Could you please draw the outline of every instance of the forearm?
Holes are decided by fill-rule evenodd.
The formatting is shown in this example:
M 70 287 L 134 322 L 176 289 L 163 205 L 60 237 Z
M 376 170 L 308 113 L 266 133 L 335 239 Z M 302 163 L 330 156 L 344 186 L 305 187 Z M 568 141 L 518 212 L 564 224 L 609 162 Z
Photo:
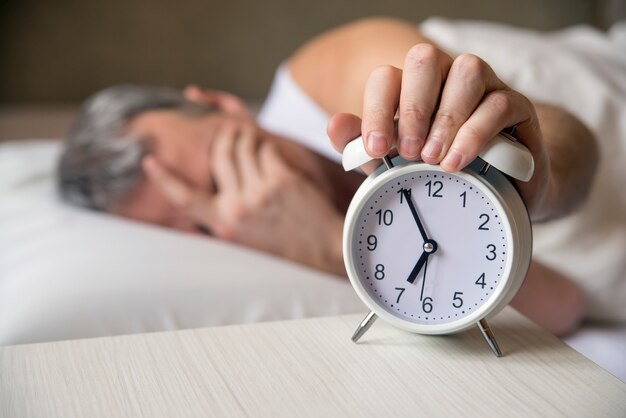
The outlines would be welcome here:
M 360 115 L 363 109 L 363 92 L 367 79 L 374 68 L 383 65 L 393 65 L 401 68 L 407 51 L 413 45 L 430 41 L 418 31 L 415 24 L 396 19 L 384 18 L 367 18 L 344 25 L 318 36 L 298 49 L 289 59 L 289 66 L 292 77 L 302 90 L 329 114 L 348 112 Z
M 575 210 L 587 196 L 593 180 L 599 158 L 597 144 L 593 135 L 585 125 L 572 115 L 557 107 L 544 104 L 535 104 L 536 111 L 550 165 L 550 171 L 548 191 L 532 221 L 540 222 L 562 217 Z
M 538 262 L 532 261 L 525 281 L 520 290 L 511 303 L 511 305 L 532 320 L 549 331 L 557 335 L 565 335 L 575 330 L 585 313 L 585 297 L 583 292 L 575 283 L 559 273 Z

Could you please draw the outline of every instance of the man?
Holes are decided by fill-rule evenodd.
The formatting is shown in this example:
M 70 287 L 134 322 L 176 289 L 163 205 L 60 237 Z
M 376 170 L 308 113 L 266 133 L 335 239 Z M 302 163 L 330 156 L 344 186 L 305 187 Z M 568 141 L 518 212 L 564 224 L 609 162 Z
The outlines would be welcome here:
M 334 274 L 344 274 L 341 250 L 341 226 L 347 205 L 363 177 L 354 173 L 345 173 L 337 163 L 255 123 L 240 100 L 223 92 L 206 92 L 194 86 L 185 90 L 185 99 L 171 91 L 128 87 L 109 90 L 89 101 L 71 134 L 60 167 L 62 192 L 69 200 L 127 217 L 188 231 L 204 231 L 233 242 L 263 250 Z M 391 149 L 394 118 L 398 117 L 398 149 L 406 159 L 421 159 L 451 172 L 462 169 L 476 157 L 487 141 L 504 128 L 515 126 L 517 138 L 529 148 L 535 158 L 536 172 L 529 183 L 517 183 L 534 222 L 557 218 L 573 210 L 584 197 L 594 173 L 597 153 L 592 135 L 578 120 L 558 108 L 533 103 L 501 81 L 487 64 L 476 56 L 464 55 L 453 58 L 429 42 L 412 25 L 389 19 L 370 19 L 346 25 L 313 39 L 291 57 L 282 77 L 290 78 L 295 89 L 327 114 L 334 114 L 327 129 L 334 146 L 341 151 L 347 142 L 362 133 L 369 153 L 379 158 Z M 513 303 L 521 311 L 555 333 L 571 332 L 584 313 L 584 300 L 581 290 L 572 281 L 533 261 L 527 281 Z M 271 127 L 272 112 L 262 112 L 262 117 Z M 277 126 L 292 123 L 274 114 Z

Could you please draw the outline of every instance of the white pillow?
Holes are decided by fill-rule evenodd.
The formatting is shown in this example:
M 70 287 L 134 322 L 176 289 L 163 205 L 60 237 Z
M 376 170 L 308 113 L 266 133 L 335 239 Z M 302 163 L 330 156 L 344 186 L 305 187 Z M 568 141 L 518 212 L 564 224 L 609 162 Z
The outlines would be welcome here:
M 346 279 L 331 276 L 261 253 L 205 237 L 198 237 L 67 206 L 59 201 L 54 190 L 54 169 L 61 142 L 51 140 L 6 142 L 0 145 L 0 344 L 12 344 L 216 325 L 360 312 L 365 310 Z

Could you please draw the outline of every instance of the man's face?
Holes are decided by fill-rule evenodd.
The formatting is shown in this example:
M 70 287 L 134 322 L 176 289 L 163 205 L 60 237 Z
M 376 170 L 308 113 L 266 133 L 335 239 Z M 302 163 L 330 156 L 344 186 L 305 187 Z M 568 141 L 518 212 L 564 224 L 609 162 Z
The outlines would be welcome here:
M 151 154 L 166 168 L 190 184 L 205 189 L 212 187 L 212 180 L 209 168 L 211 145 L 219 123 L 226 117 L 217 113 L 198 116 L 190 116 L 177 111 L 163 110 L 146 112 L 134 118 L 130 124 L 127 133 L 131 137 L 148 139 L 150 146 Z M 180 213 L 167 201 L 158 188 L 144 177 L 134 191 L 115 206 L 112 211 L 122 216 L 141 221 L 192 232 L 196 229 L 191 221 Z
M 138 138 L 145 138 L 149 141 L 151 153 L 165 168 L 194 187 L 210 192 L 215 192 L 215 184 L 211 170 L 213 144 L 225 123 L 236 126 L 253 124 L 259 135 L 259 140 L 272 141 L 276 143 L 285 159 L 299 162 L 296 168 L 309 178 L 324 191 L 328 193 L 328 186 L 313 154 L 302 147 L 280 138 L 271 135 L 257 127 L 251 119 L 219 112 L 190 116 L 178 111 L 161 110 L 145 112 L 133 119 L 128 128 L 128 135 Z M 191 219 L 173 206 L 165 197 L 156 185 L 143 178 L 135 190 L 112 209 L 113 213 L 129 218 L 189 232 L 198 232 L 198 228 Z

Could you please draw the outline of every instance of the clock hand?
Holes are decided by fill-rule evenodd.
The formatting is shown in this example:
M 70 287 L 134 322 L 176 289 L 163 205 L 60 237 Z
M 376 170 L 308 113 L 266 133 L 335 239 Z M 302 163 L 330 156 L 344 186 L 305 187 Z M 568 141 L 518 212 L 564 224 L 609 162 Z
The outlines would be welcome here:
M 429 239 L 424 243 L 423 248 L 424 252 L 421 255 L 413 269 L 409 275 L 407 281 L 412 284 L 415 280 L 418 274 L 422 267 L 426 262 L 430 255 L 437 251 L 438 245 L 434 240 Z
M 425 242 L 429 240 L 424 228 L 418 215 L 415 207 L 412 201 L 408 190 L 403 188 L 402 192 L 414 218 L 419 230 L 422 237 Z
M 428 258 L 426 258 L 426 261 L 424 266 L 424 270 L 422 283 L 420 295 L 420 301 L 424 300 L 423 299 L 423 296 L 425 284 L 427 269 L 428 262 Z
M 409 283 L 413 284 L 418 274 L 422 267 L 426 262 L 430 253 L 424 251 L 418 260 L 416 264 L 409 275 L 407 279 Z

